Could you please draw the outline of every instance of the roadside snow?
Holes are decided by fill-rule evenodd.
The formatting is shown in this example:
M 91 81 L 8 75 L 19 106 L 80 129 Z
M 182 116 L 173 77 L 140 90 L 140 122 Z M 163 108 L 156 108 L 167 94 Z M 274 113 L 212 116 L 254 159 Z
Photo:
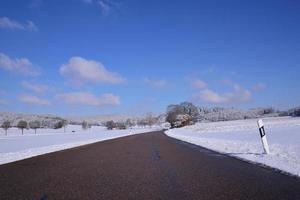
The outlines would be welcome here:
M 66 133 L 64 133 L 63 129 L 54 130 L 52 129 L 38 129 L 36 135 L 33 130 L 24 130 L 24 135 L 21 135 L 21 131 L 16 128 L 12 128 L 8 130 L 8 136 L 5 136 L 4 132 L 1 128 L 0 135 L 0 164 L 4 164 L 40 155 L 53 152 L 80 146 L 97 142 L 135 134 L 143 133 L 152 131 L 158 128 L 136 128 L 125 130 L 107 130 L 103 127 L 93 127 L 89 130 L 83 131 L 80 126 L 71 125 L 67 127 Z
M 236 157 L 265 165 L 285 171 L 295 175 L 300 176 L 300 118 L 281 117 L 279 118 L 269 118 L 263 119 L 270 148 L 271 154 L 267 155 L 263 154 L 263 150 L 257 125 L 256 120 L 243 120 L 223 122 L 203 123 L 199 123 L 192 126 L 165 131 L 167 135 L 174 138 L 194 144 Z

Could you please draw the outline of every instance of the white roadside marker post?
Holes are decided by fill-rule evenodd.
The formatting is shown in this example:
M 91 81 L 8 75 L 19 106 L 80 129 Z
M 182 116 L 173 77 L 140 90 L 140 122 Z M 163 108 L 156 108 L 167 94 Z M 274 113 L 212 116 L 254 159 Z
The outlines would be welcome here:
M 262 143 L 264 150 L 265 154 L 269 154 L 270 153 L 269 146 L 268 144 L 266 135 L 263 122 L 262 119 L 259 119 L 257 122 L 259 129 L 260 134 Z

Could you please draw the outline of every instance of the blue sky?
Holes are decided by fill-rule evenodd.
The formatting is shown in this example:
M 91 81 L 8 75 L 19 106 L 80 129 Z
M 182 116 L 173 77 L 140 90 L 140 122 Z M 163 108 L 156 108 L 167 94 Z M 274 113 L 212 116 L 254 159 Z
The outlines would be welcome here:
M 0 111 L 39 113 L 47 113 L 63 115 L 90 115 L 115 113 L 136 114 L 147 112 L 164 112 L 167 105 L 184 101 L 191 101 L 200 106 L 220 106 L 246 108 L 268 106 L 283 109 L 299 105 L 300 99 L 299 85 L 300 63 L 300 2 L 295 0 L 250 1 L 228 0 L 192 1 L 76 0 L 0 0 Z

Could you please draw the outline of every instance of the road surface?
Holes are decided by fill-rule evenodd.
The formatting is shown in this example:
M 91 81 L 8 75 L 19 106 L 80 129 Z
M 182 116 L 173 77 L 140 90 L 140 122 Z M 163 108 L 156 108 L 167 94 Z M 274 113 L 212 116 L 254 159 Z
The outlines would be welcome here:
M 226 199 L 230 200 L 237 199 L 300 199 L 300 179 L 282 174 L 274 170 L 252 164 L 170 138 L 161 132 L 151 132 L 102 142 L 40 156 L 0 166 L 0 199 L 94 199 L 137 199 L 141 200 L 152 199 L 190 200 L 195 199 Z

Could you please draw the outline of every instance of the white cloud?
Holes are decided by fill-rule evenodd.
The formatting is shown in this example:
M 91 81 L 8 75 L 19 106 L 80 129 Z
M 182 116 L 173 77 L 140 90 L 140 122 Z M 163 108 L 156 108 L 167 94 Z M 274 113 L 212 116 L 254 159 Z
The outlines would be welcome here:
M 35 31 L 39 30 L 38 29 L 38 28 L 33 22 L 29 20 L 25 23 L 21 23 L 17 21 L 10 19 L 7 17 L 0 17 L 0 28 L 6 29 L 17 30 Z
M 233 91 L 231 92 L 223 93 L 221 94 L 209 89 L 202 90 L 197 94 L 193 96 L 193 100 L 197 101 L 201 101 L 209 103 L 218 104 L 228 104 L 241 103 L 245 103 L 251 101 L 252 97 L 251 93 L 250 91 L 243 88 L 239 85 L 237 84 L 233 84 L 232 87 L 233 87 Z
M 111 6 L 108 1 L 102 0 L 98 0 L 97 2 L 101 9 L 103 15 L 107 15 L 109 14 L 111 10 Z
M 25 27 L 26 30 L 31 31 L 38 31 L 38 27 L 31 21 L 29 20 L 28 19 L 27 24 Z
M 81 0 L 85 3 L 92 3 L 94 1 L 92 0 Z
M 40 98 L 35 96 L 24 94 L 20 96 L 19 95 L 19 99 L 18 97 L 19 101 L 20 101 L 27 104 L 37 105 L 42 106 L 49 106 L 50 104 L 50 102 L 48 100 Z
M 207 84 L 203 81 L 199 79 L 195 79 L 191 81 L 191 84 L 192 88 L 197 89 L 205 89 L 207 86 Z
M 161 89 L 167 87 L 168 83 L 166 80 L 153 80 L 146 78 L 144 79 L 144 83 L 152 87 L 157 89 Z
M 253 91 L 258 92 L 264 91 L 266 89 L 266 85 L 263 83 L 258 83 L 256 84 L 252 87 L 252 89 Z
M 13 72 L 14 73 L 18 73 L 23 75 L 36 76 L 40 74 L 39 72 L 31 62 L 26 58 L 14 58 L 16 59 L 11 58 L 3 53 L 0 52 L 0 70 L 2 67 L 2 69 Z
M 205 102 L 212 103 L 221 103 L 225 101 L 225 98 L 220 95 L 214 91 L 209 89 L 204 89 L 206 90 L 200 91 L 200 94 L 198 94 L 194 95 L 193 99 L 196 100 L 201 100 Z
M 101 12 L 104 16 L 107 16 L 113 12 L 117 9 L 118 9 L 119 5 L 119 4 L 111 0 L 82 0 L 82 2 L 89 4 L 98 6 L 100 8 Z
M 25 81 L 24 80 L 21 84 L 23 88 L 24 87 L 26 89 L 31 90 L 37 93 L 41 93 L 45 92 L 50 88 L 46 85 L 38 84 L 33 84 L 29 82 Z
M 118 84 L 122 83 L 126 80 L 119 75 L 119 74 L 112 72 L 108 71 L 102 64 L 96 61 L 92 60 L 87 60 L 83 58 L 79 57 L 72 57 L 67 64 L 63 64 L 60 68 L 60 74 L 67 78 L 69 82 L 73 83 L 74 84 L 82 84 L 86 82 L 93 83 L 103 83 Z
M 120 99 L 119 97 L 109 93 L 108 94 L 104 94 L 98 97 L 88 92 L 74 92 L 70 93 L 57 94 L 56 99 L 57 100 L 64 103 L 72 105 L 83 105 L 100 107 L 105 106 L 116 106 L 120 105 Z

